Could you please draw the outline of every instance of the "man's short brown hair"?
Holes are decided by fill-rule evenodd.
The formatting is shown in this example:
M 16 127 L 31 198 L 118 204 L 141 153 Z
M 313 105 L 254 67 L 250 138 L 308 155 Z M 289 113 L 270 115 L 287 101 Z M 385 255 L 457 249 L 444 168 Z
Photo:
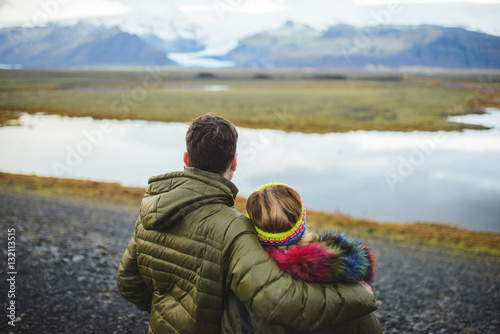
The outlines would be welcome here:
M 222 175 L 230 165 L 236 151 L 236 147 L 238 136 L 237 131 L 232 123 L 225 119 L 211 114 L 207 114 L 194 119 L 189 128 L 186 135 L 186 142 L 189 165 L 196 168 L 206 171 L 220 174 Z

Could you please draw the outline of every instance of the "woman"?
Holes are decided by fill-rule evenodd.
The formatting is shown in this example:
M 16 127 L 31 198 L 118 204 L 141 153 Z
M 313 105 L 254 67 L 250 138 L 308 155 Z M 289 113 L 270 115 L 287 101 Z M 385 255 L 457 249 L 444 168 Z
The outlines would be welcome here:
M 321 236 L 306 230 L 306 210 L 298 192 L 290 186 L 277 183 L 273 183 L 261 187 L 248 198 L 246 209 L 249 217 L 254 224 L 260 242 L 271 257 L 283 271 L 289 273 L 293 278 L 310 282 L 330 284 L 341 283 L 361 283 L 369 288 L 368 284 L 372 284 L 375 268 L 375 260 L 372 252 L 365 244 L 342 233 L 336 233 L 326 230 Z M 246 309 L 234 296 L 229 296 L 228 311 L 225 315 L 225 330 L 230 333 L 294 333 L 293 329 L 286 328 L 269 324 L 254 314 L 248 313 Z M 383 333 L 378 319 L 372 313 L 364 317 L 329 328 L 320 333 L 359 334 L 372 334 Z

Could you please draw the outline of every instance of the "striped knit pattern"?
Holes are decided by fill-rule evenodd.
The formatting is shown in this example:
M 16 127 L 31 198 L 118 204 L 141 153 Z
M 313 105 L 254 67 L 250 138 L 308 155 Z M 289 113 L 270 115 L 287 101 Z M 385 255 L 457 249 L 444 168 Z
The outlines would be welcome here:
M 286 232 L 274 233 L 264 231 L 260 229 L 256 226 L 254 226 L 257 232 L 257 236 L 260 242 L 264 246 L 287 246 L 296 244 L 300 240 L 304 233 L 306 229 L 306 211 L 304 205 L 301 218 L 296 224 L 292 230 Z

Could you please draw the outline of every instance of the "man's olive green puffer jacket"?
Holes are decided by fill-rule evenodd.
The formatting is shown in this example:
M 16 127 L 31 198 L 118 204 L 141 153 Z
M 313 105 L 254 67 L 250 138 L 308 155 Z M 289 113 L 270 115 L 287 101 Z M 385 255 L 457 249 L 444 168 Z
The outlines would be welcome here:
M 262 248 L 256 236 L 252 223 L 244 216 L 232 208 L 238 189 L 228 180 L 218 175 L 186 166 L 184 172 L 176 172 L 151 178 L 142 202 L 134 233 L 119 265 L 117 281 L 121 295 L 140 309 L 150 311 L 150 322 L 149 333 L 223 333 L 221 325 L 227 299 L 232 293 L 257 315 L 266 322 L 288 326 L 297 330 L 316 330 L 366 315 L 376 309 L 374 297 L 358 284 L 331 285 L 309 284 L 293 279 L 278 268 L 276 264 Z

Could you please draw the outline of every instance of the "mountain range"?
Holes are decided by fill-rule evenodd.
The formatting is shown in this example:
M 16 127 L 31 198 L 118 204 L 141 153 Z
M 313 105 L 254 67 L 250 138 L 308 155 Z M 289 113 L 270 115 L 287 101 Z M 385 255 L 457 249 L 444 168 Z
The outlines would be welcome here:
M 137 12 L 125 15 L 58 21 L 38 27 L 23 27 L 17 26 L 0 29 L 0 63 L 11 67 L 38 68 L 59 68 L 93 66 L 134 66 L 157 65 L 177 65 L 168 57 L 168 53 L 188 53 L 203 50 L 206 46 L 200 33 L 200 27 L 191 23 L 178 12 L 172 11 L 168 19 L 160 15 L 155 15 L 145 12 Z
M 408 26 L 383 25 L 360 28 L 344 24 L 339 24 L 320 30 L 304 24 L 288 21 L 276 29 L 266 30 L 240 39 L 235 47 L 224 55 L 210 57 L 214 59 L 234 62 L 235 66 L 265 68 L 364 69 L 399 69 L 405 67 L 457 69 L 500 69 L 500 37 L 458 28 L 451 28 L 432 25 Z M 51 23 L 41 27 L 9 27 L 0 29 L 0 64 L 15 65 L 26 68 L 61 68 L 95 66 L 121 66 L 176 65 L 169 57 L 169 53 L 182 53 L 195 54 L 207 47 L 208 36 L 204 36 L 202 27 L 193 24 L 180 15 L 167 19 L 139 13 L 128 15 Z
M 438 67 L 448 69 L 500 69 L 500 37 L 458 28 L 450 28 L 432 25 L 404 26 L 384 25 L 360 28 L 340 23 L 321 32 L 309 26 L 289 21 L 279 28 L 261 32 L 240 40 L 237 46 L 226 54 L 222 59 L 233 61 L 240 66 L 263 67 L 290 67 L 335 68 L 339 69 L 362 68 Z
M 137 36 L 123 31 L 116 27 L 110 28 L 98 27 L 82 23 L 70 27 L 66 27 L 55 24 L 50 24 L 44 27 L 30 28 L 13 27 L 0 30 L 0 63 L 9 64 L 19 64 L 25 68 L 62 68 L 80 66 L 99 66 L 120 65 L 124 66 L 167 65 L 174 64 L 163 51 L 153 47 Z

